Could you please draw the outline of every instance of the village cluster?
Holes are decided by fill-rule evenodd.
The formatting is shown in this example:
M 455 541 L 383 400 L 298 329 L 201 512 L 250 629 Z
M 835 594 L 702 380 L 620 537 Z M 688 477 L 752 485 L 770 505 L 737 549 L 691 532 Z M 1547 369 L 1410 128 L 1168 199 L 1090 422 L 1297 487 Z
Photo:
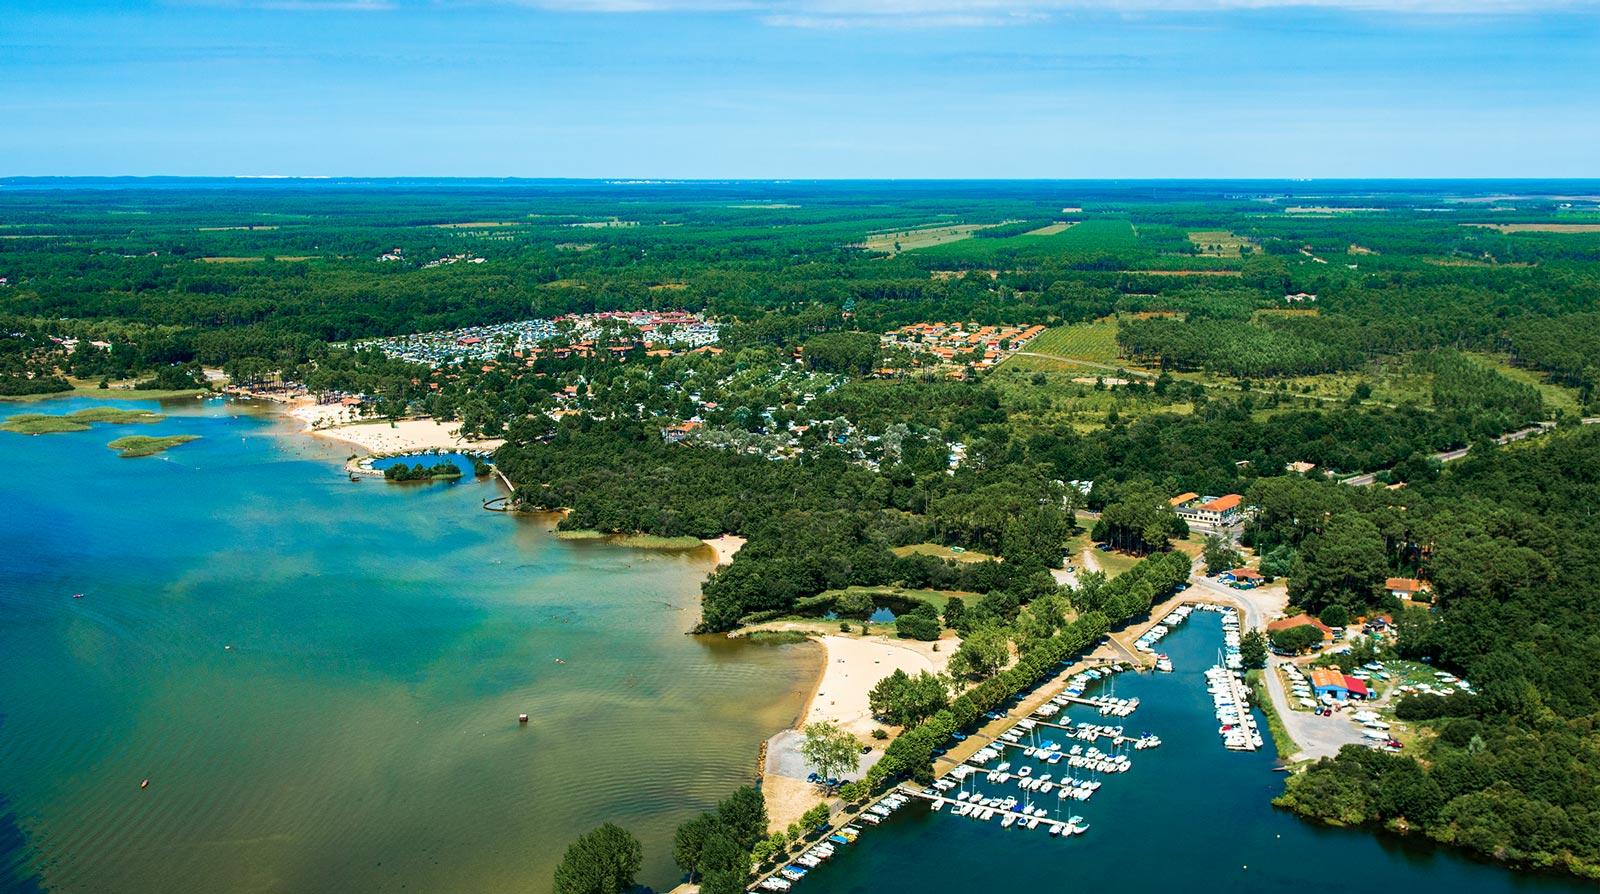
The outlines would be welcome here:
M 570 356 L 588 357 L 603 353 L 621 355 L 640 348 L 662 355 L 715 346 L 719 335 L 719 325 L 696 314 L 678 311 L 615 311 L 538 319 L 392 337 L 361 342 L 362 346 L 374 347 L 395 358 L 433 367 L 492 360 L 504 353 L 530 361 L 547 354 L 560 360 Z
M 975 323 L 922 322 L 901 327 L 881 335 L 881 341 L 886 353 L 897 349 L 912 354 L 914 359 L 931 358 L 936 364 L 971 365 L 983 368 L 993 367 L 1022 349 L 1030 341 L 1046 330 L 1045 326 L 980 325 Z

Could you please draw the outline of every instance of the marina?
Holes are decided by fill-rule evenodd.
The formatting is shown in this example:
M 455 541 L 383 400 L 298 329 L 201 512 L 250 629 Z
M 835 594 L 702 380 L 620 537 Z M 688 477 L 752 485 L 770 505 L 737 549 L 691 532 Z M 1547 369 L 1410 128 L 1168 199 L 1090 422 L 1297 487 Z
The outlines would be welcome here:
M 1115 886 L 1131 894 L 1160 894 L 1193 888 L 1196 877 L 1216 879 L 1215 889 L 1244 894 L 1280 894 L 1285 887 L 1316 894 L 1360 887 L 1401 888 L 1420 894 L 1466 890 L 1488 894 L 1576 894 L 1591 888 L 1578 880 L 1515 875 L 1499 867 L 1460 858 L 1419 840 L 1307 824 L 1269 804 L 1281 785 L 1273 750 L 1230 751 L 1217 747 L 1217 721 L 1205 671 L 1224 641 L 1221 612 L 1196 612 L 1163 642 L 1177 669 L 1172 673 L 1123 674 L 1116 683 L 1121 697 L 1140 698 L 1139 722 L 1160 736 L 1162 746 L 1139 753 L 1130 772 L 1110 774 L 1065 771 L 1065 777 L 1096 785 L 1088 798 L 1059 797 L 1064 771 L 1022 756 L 1028 743 L 987 742 L 984 759 L 965 762 L 914 794 L 905 787 L 892 792 L 908 799 L 901 808 L 850 823 L 860 836 L 804 875 L 804 890 L 834 894 L 921 894 L 993 885 L 1002 866 L 1006 885 L 1052 891 L 1069 878 L 1073 886 Z M 1305 875 L 1304 865 L 1317 854 L 1340 854 L 1338 879 Z M 1068 744 L 1058 721 L 1053 728 L 1035 723 L 1034 734 Z M 1051 793 L 1019 789 L 1025 778 L 1053 785 Z M 1128 855 L 1160 847 L 1163 856 L 1130 863 Z M 989 772 L 1010 773 L 1007 783 L 988 781 Z M 1020 717 L 1004 728 L 1009 732 L 1029 717 Z M 1080 846 L 1063 847 L 1061 837 Z M 1174 834 L 1153 837 L 1162 828 Z

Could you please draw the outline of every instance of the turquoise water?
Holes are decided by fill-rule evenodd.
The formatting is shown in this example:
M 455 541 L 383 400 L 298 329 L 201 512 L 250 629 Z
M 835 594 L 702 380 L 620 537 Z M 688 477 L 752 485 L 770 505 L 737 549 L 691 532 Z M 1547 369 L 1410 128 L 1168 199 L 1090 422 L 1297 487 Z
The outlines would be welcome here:
M 1202 673 L 1214 660 L 1222 639 L 1219 615 L 1200 611 L 1161 643 L 1176 665 L 1173 674 L 1121 674 L 1115 678 L 1115 695 L 1143 699 L 1134 716 L 1117 721 L 1133 734 L 1148 730 L 1164 739 L 1159 749 L 1129 752 L 1134 766 L 1128 772 L 1101 777 L 1104 786 L 1087 802 L 1058 802 L 1052 794 L 1039 801 L 1049 808 L 1063 803 L 1062 816 L 1081 815 L 1090 826 L 1086 834 L 1063 839 L 1049 836 L 1044 827 L 1001 829 L 998 817 L 985 823 L 930 810 L 919 801 L 863 834 L 857 842 L 794 886 L 793 894 L 915 894 L 976 891 L 1002 886 L 1009 891 L 1095 890 L 1131 894 L 1190 892 L 1345 894 L 1355 891 L 1447 892 L 1451 894 L 1593 892 L 1593 886 L 1566 879 L 1520 875 L 1415 841 L 1313 826 L 1269 806 L 1282 784 L 1270 750 L 1235 754 L 1223 748 Z M 1015 787 L 989 783 L 980 776 L 976 785 L 986 791 L 1023 796 Z M 1102 720 L 1088 708 L 1071 709 L 1072 722 Z M 1063 762 L 1034 773 L 1075 773 Z M 1027 761 L 1014 749 L 1007 758 L 1018 768 Z
M 349 449 L 295 433 L 273 416 L 234 403 L 169 402 L 163 423 L 30 437 L 1 432 L 0 549 L 0 892 L 544 892 L 564 846 L 581 830 L 611 818 L 633 830 L 646 845 L 645 883 L 664 888 L 678 878 L 669 860 L 672 827 L 752 777 L 759 741 L 794 720 L 819 661 L 813 646 L 759 646 L 683 635 L 698 615 L 698 583 L 711 568 L 710 552 L 662 553 L 554 539 L 547 521 L 480 510 L 501 486 L 488 481 L 412 485 L 348 481 L 341 464 Z M 122 460 L 105 443 L 127 433 L 201 435 L 201 439 L 152 457 Z M 73 400 L 0 406 L 0 412 L 65 412 L 102 402 Z
M 430 467 L 448 461 L 462 471 L 463 477 L 459 482 L 426 482 L 443 484 L 460 483 L 470 483 L 475 476 L 475 465 L 472 457 L 458 453 L 443 453 L 439 454 L 422 454 L 386 457 L 373 460 L 372 467 L 380 472 L 394 465 L 405 464 L 413 467 L 419 464 Z M 419 483 L 421 482 L 399 482 L 403 484 Z

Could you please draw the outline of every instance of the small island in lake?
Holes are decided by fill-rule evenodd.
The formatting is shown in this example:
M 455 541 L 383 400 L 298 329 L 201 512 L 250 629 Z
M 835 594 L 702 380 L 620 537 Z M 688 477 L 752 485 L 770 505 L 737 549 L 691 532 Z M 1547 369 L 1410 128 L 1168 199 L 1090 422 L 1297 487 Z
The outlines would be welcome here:
M 118 450 L 122 458 L 132 458 L 148 456 L 163 452 L 173 447 L 198 439 L 199 435 L 182 435 L 156 436 L 133 435 L 115 439 L 107 445 L 110 449 Z
M 459 466 L 451 462 L 445 461 L 429 467 L 420 462 L 413 466 L 402 462 L 385 468 L 383 472 L 385 479 L 392 481 L 423 481 L 459 479 L 463 474 Z
M 29 413 L 13 415 L 0 422 L 0 430 L 29 435 L 87 431 L 93 423 L 120 424 L 147 424 L 161 421 L 166 417 L 146 410 L 134 410 L 111 407 L 93 407 L 62 414 Z

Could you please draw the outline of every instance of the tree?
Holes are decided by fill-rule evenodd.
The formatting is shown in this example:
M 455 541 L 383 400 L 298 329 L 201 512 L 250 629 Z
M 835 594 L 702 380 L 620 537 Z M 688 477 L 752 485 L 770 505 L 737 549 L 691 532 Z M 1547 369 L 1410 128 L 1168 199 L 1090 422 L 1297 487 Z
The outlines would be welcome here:
M 1240 644 L 1240 655 L 1245 666 L 1251 668 L 1260 668 L 1265 666 L 1267 657 L 1267 638 L 1260 630 L 1250 630 L 1241 637 Z
M 805 812 L 800 819 L 801 824 L 809 830 L 820 828 L 826 825 L 831 815 L 831 811 L 827 803 L 819 803 Z
M 947 678 L 924 671 L 912 676 L 898 669 L 877 683 L 869 694 L 869 703 L 875 716 L 887 722 L 902 726 L 914 725 L 946 707 L 949 702 L 949 682 Z
M 1331 628 L 1341 628 L 1349 625 L 1349 613 L 1343 605 L 1331 604 L 1324 608 L 1319 615 L 1319 620 L 1325 625 Z
M 1292 654 L 1297 654 L 1321 645 L 1324 639 L 1321 629 L 1311 624 L 1306 624 L 1273 631 L 1270 635 L 1271 644 L 1280 651 Z
M 1114 547 L 1139 553 L 1166 550 L 1179 520 L 1167 497 L 1159 488 L 1147 481 L 1131 481 L 1119 488 L 1115 500 L 1106 505 L 1093 533 L 1094 539 L 1107 541 Z
M 825 779 L 833 779 L 856 770 L 859 765 L 859 745 L 854 737 L 832 723 L 820 722 L 807 725 L 804 729 L 804 740 L 800 748 L 803 758 Z
M 768 824 L 768 816 L 764 797 L 760 790 L 752 786 L 743 786 L 718 805 L 717 820 L 743 851 L 750 851 L 756 842 L 765 835 Z
M 606 823 L 580 837 L 569 847 L 554 872 L 554 894 L 619 894 L 632 888 L 642 863 L 642 847 L 635 837 L 615 824 Z
M 966 615 L 966 607 L 963 599 L 959 597 L 951 597 L 946 603 L 944 615 L 945 625 L 953 629 L 961 629 Z
M 692 878 L 698 876 L 702 850 L 707 840 L 719 831 L 719 822 L 711 813 L 702 813 L 679 825 L 675 833 L 673 855 L 674 862 Z
M 991 625 L 971 630 L 949 662 L 952 675 L 986 678 L 992 676 L 1007 664 L 1010 658 L 1009 638 L 1005 632 L 997 626 Z
M 899 637 L 925 641 L 933 641 L 939 639 L 942 631 L 937 610 L 930 603 L 920 602 L 909 611 L 896 617 L 896 632 Z
M 1332 516 L 1321 534 L 1308 537 L 1296 561 L 1289 589 L 1290 600 L 1312 612 L 1336 603 L 1355 609 L 1361 608 L 1372 602 L 1387 574 L 1387 561 L 1382 534 L 1373 522 L 1353 511 Z
M 1214 534 L 1206 537 L 1203 554 L 1207 574 L 1212 575 L 1241 566 L 1243 562 L 1242 554 L 1234 548 L 1230 539 Z

